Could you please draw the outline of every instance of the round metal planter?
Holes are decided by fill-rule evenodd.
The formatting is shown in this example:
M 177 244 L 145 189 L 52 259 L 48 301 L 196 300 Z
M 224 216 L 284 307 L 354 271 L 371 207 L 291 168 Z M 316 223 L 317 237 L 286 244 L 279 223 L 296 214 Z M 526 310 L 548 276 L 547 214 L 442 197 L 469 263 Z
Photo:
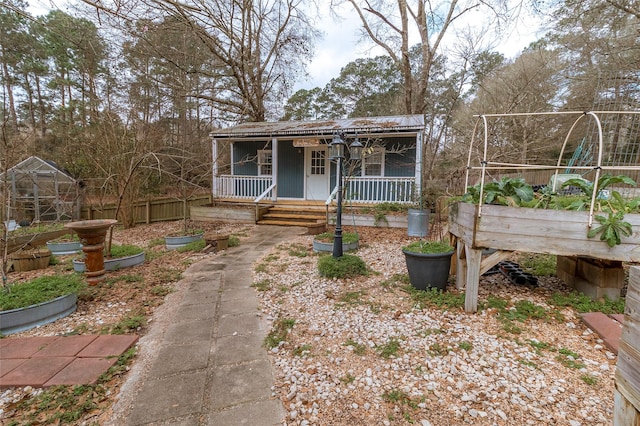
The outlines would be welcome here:
M 6 335 L 23 331 L 42 325 L 50 323 L 56 320 L 67 316 L 75 311 L 77 306 L 77 295 L 74 293 L 68 295 L 59 297 L 49 301 L 26 307 L 4 311 L 0 311 L 0 333 Z

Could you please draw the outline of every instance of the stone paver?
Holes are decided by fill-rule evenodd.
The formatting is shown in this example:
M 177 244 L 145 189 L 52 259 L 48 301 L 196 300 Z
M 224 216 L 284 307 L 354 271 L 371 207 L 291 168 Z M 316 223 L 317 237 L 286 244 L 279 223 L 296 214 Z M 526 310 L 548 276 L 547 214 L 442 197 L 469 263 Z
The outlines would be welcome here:
M 56 385 L 66 385 L 87 384 L 91 385 L 95 384 L 100 376 L 119 360 L 115 357 L 109 358 L 76 358 L 51 378 L 44 383 L 44 387 Z
M 605 314 L 598 312 L 586 313 L 581 316 L 586 325 L 599 335 L 610 350 L 617 355 L 622 331 L 622 324 Z

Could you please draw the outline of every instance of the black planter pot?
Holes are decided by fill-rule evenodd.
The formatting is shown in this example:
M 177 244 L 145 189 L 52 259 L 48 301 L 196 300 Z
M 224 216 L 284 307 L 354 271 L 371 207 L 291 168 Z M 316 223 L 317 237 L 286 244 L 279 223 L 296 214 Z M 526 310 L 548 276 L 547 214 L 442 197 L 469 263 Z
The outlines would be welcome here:
M 413 252 L 408 252 L 403 250 L 405 257 L 411 285 L 418 290 L 425 290 L 433 288 L 445 291 L 448 280 L 451 263 L 451 258 L 454 251 L 444 253 L 430 254 L 424 254 Z

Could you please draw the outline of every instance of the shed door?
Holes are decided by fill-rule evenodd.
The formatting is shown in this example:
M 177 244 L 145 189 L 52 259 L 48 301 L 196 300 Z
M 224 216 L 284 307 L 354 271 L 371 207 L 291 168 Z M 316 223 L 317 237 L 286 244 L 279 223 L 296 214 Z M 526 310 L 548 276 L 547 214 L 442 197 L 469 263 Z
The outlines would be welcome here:
M 329 180 L 328 176 L 329 170 L 329 166 L 326 147 L 313 147 L 306 150 L 305 172 L 306 178 L 306 199 L 311 200 L 326 200 L 329 195 Z

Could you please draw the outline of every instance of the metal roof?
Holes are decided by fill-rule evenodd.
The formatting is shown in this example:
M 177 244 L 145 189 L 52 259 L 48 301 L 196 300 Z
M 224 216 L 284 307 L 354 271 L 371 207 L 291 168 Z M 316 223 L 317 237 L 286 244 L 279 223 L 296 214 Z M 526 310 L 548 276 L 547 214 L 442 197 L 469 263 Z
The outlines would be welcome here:
M 406 131 L 416 132 L 424 129 L 424 115 L 404 115 L 396 116 L 357 118 L 314 121 L 296 121 L 262 122 L 245 123 L 229 128 L 214 131 L 210 134 L 215 138 L 225 138 L 295 136 L 313 135 L 318 136 L 331 136 L 337 131 L 348 133 L 368 134 L 375 133 L 390 133 Z

